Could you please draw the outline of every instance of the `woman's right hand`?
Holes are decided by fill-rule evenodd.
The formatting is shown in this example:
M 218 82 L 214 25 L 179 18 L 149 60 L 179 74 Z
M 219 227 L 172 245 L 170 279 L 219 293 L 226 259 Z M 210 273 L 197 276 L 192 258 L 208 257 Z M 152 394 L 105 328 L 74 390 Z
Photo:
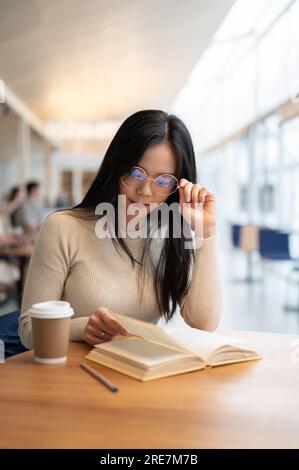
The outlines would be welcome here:
M 121 335 L 127 335 L 127 331 L 113 316 L 113 312 L 109 309 L 105 307 L 99 307 L 89 318 L 84 330 L 84 340 L 89 344 L 93 345 L 111 340 L 114 336 Z

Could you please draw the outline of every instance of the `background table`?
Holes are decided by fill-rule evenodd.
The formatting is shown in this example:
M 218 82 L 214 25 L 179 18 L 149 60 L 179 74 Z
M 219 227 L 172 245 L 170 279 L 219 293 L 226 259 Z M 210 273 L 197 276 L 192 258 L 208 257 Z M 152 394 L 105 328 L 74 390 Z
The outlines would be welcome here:
M 70 343 L 69 357 L 67 366 L 42 366 L 34 363 L 31 351 L 21 354 L 0 365 L 0 406 L 1 420 L 0 447 L 5 448 L 173 448 L 220 448 L 299 447 L 299 336 L 245 332 L 227 332 L 248 341 L 265 356 L 263 360 L 226 366 L 170 377 L 147 383 L 143 383 L 98 365 L 87 362 L 119 386 L 119 392 L 112 393 L 78 366 L 83 357 L 90 347 L 82 343 Z
M 27 269 L 31 256 L 33 252 L 33 243 L 28 243 L 21 246 L 10 246 L 6 248 L 0 248 L 0 255 L 5 256 L 9 256 L 14 257 L 18 259 L 20 273 L 20 277 L 17 283 L 17 298 L 18 306 L 21 307 L 22 297 L 22 292 L 25 284 L 25 280 Z

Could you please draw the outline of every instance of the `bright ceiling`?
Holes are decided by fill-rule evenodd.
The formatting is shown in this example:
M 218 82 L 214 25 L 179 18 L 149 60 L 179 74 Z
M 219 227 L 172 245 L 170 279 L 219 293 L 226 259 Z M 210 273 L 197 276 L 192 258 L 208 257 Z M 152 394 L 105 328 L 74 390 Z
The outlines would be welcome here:
M 211 40 L 219 25 L 235 0 L 25 0 L 0 0 L 0 76 L 20 99 L 42 120 L 91 121 L 105 119 L 121 119 L 139 109 L 152 108 L 168 108 Z

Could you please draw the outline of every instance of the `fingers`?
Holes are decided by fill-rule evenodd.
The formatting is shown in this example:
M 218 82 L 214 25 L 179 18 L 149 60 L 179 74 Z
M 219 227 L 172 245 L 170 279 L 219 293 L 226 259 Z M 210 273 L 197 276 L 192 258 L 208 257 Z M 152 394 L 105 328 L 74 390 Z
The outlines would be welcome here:
M 127 330 L 110 314 L 108 309 L 102 307 L 98 309 L 97 309 L 95 313 L 96 316 L 100 319 L 102 326 L 103 331 L 107 332 L 107 333 L 115 336 L 116 335 L 125 335 L 127 334 Z
M 194 204 L 196 203 L 200 203 L 204 204 L 206 198 L 208 194 L 210 194 L 208 190 L 200 185 L 198 184 L 194 184 L 185 179 L 181 179 L 179 183 L 180 195 L 180 200 L 181 202 L 190 203 L 190 202 Z
M 192 190 L 191 197 L 191 201 L 189 202 L 195 203 L 200 202 L 199 200 L 201 192 L 201 186 L 198 184 L 194 184 Z
M 120 335 L 126 335 L 127 333 L 126 329 L 110 314 L 109 309 L 103 307 L 99 307 L 89 318 L 86 326 L 84 332 L 84 338 L 86 342 L 93 345 L 104 342 L 109 341 L 115 336 Z
M 204 204 L 205 201 L 207 196 L 208 192 L 205 188 L 202 188 L 199 193 L 198 197 L 198 201 L 196 202 Z
M 89 319 L 84 331 L 84 338 L 86 342 L 93 345 L 111 340 L 113 336 L 110 335 L 104 332 L 100 329 L 99 324 L 95 315 L 92 315 Z
M 192 191 L 193 183 L 190 182 L 184 179 L 179 183 L 180 197 L 181 198 L 183 198 L 183 202 L 191 202 L 191 195 Z
M 99 332 L 94 330 L 93 327 L 88 324 L 85 329 L 84 336 L 85 341 L 90 344 L 93 345 L 108 341 L 112 340 L 112 336 L 106 334 L 99 336 Z

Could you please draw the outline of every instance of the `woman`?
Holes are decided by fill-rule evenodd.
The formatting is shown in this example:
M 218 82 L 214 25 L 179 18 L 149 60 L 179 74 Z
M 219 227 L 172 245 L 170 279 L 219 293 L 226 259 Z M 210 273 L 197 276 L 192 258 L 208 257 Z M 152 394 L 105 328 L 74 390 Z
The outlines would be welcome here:
M 135 113 L 123 123 L 110 144 L 98 173 L 89 190 L 80 204 L 71 210 L 57 212 L 48 217 L 38 234 L 25 285 L 19 331 L 22 343 L 28 348 L 32 347 L 31 321 L 27 311 L 33 303 L 49 300 L 65 300 L 70 302 L 76 314 L 71 321 L 70 340 L 84 340 L 90 344 L 108 341 L 115 335 L 127 333 L 113 316 L 113 312 L 121 313 L 152 322 L 157 322 L 162 315 L 166 320 L 172 319 L 177 306 L 188 325 L 202 329 L 213 330 L 217 326 L 222 307 L 222 298 L 217 246 L 215 198 L 209 191 L 196 183 L 196 168 L 193 146 L 188 130 L 180 119 L 161 111 L 149 110 Z M 152 217 L 152 207 L 178 202 L 180 209 L 185 203 L 191 232 L 195 230 L 203 212 L 203 233 L 194 235 L 203 235 L 202 246 L 196 250 L 186 249 L 184 243 L 187 238 L 183 232 L 181 238 L 175 238 L 172 223 L 169 223 L 169 238 L 157 240 L 146 238 L 134 238 L 128 234 L 123 238 L 115 231 L 115 238 L 100 237 L 97 230 L 99 216 L 94 214 L 101 203 L 110 203 L 118 212 L 120 195 L 125 199 L 127 209 L 143 209 L 143 218 L 139 217 L 138 229 Z M 132 214 L 125 214 L 125 226 L 132 222 Z M 116 217 L 115 229 L 122 225 Z
M 7 206 L 11 206 L 10 215 L 10 223 L 12 227 L 16 227 L 17 226 L 16 219 L 16 215 L 17 211 L 23 202 L 25 198 L 25 194 L 24 189 L 18 186 L 14 186 L 10 191 L 7 198 Z

